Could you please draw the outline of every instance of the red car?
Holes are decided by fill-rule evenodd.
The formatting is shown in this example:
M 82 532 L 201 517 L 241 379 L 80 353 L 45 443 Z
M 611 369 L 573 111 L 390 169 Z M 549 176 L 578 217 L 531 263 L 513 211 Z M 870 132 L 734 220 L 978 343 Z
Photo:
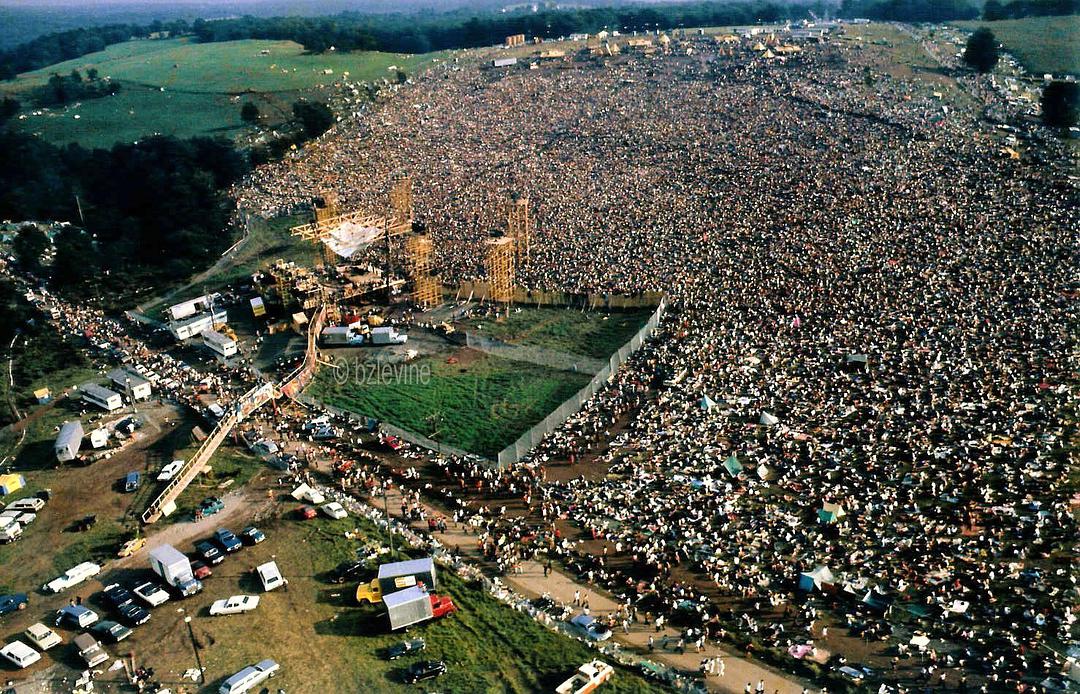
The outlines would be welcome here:
M 195 579 L 200 581 L 212 575 L 210 567 L 200 560 L 193 560 L 191 563 L 191 568 Z
M 318 513 L 314 507 L 303 506 L 296 509 L 297 517 L 302 520 L 309 520 L 315 518 Z
M 432 609 L 432 617 L 436 619 L 447 615 L 457 611 L 457 607 L 453 602 L 451 596 L 440 596 L 432 594 L 430 597 Z

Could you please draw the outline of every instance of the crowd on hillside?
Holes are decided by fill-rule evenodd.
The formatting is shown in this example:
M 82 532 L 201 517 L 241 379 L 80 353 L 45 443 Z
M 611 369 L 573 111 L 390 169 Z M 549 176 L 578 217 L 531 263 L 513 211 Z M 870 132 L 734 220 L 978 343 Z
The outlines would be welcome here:
M 1005 158 L 976 115 L 945 107 L 928 85 L 864 71 L 863 50 L 847 42 L 813 46 L 783 64 L 748 50 L 722 57 L 701 40 L 691 54 L 495 72 L 444 64 L 363 120 L 347 121 L 305 151 L 257 172 L 236 191 L 241 205 L 266 212 L 293 209 L 316 189 L 337 189 L 347 207 L 384 205 L 390 172 L 406 167 L 414 178 L 416 211 L 434 237 L 444 281 L 483 277 L 481 242 L 504 225 L 502 205 L 513 191 L 529 196 L 536 230 L 530 259 L 517 278 L 526 286 L 573 291 L 667 291 L 672 306 L 659 332 L 602 391 L 505 478 L 457 462 L 451 475 L 530 497 L 529 520 L 483 521 L 496 550 L 518 559 L 543 549 L 634 603 L 647 597 L 654 614 L 686 612 L 719 630 L 721 621 L 780 649 L 825 639 L 821 606 L 846 633 L 907 644 L 912 627 L 937 640 L 921 670 L 926 684 L 964 686 L 969 671 L 989 690 L 1030 686 L 1059 667 L 1043 644 L 1068 644 L 1076 632 L 1077 579 L 1068 562 L 1077 531 L 1066 458 L 1074 376 L 1068 357 L 1076 350 L 1076 187 L 1056 169 Z M 608 475 L 545 483 L 540 467 L 587 454 L 629 415 L 627 426 L 592 464 L 610 466 Z M 606 549 L 591 552 L 553 530 L 557 518 L 572 520 Z

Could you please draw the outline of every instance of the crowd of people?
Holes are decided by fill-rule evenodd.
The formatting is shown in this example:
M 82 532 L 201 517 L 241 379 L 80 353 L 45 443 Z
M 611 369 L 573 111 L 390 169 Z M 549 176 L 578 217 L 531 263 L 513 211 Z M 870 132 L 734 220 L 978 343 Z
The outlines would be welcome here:
M 1051 138 L 1038 143 L 1039 159 L 1003 158 L 981 111 L 945 106 L 930 84 L 873 72 L 864 59 L 877 48 L 834 38 L 780 62 L 749 47 L 724 56 L 703 36 L 676 47 L 672 54 L 544 64 L 499 73 L 465 63 L 442 63 L 363 118 L 348 119 L 302 152 L 258 171 L 237 190 L 239 204 L 264 211 L 295 210 L 313 190 L 336 189 L 346 207 L 382 206 L 391 172 L 405 167 L 414 177 L 416 213 L 433 236 L 443 281 L 483 278 L 482 241 L 504 225 L 504 203 L 513 191 L 529 196 L 536 229 L 530 259 L 518 271 L 521 285 L 566 291 L 667 292 L 671 306 L 659 330 L 598 395 L 514 469 L 499 475 L 469 461 L 444 461 L 446 476 L 462 483 L 453 503 L 466 507 L 467 483 L 525 502 L 517 518 L 480 514 L 493 557 L 549 556 L 638 605 L 782 654 L 805 643 L 843 651 L 862 638 L 866 656 L 903 657 L 914 629 L 938 641 L 920 659 L 918 683 L 994 690 L 1030 688 L 1061 668 L 1059 653 L 1075 638 L 1078 592 L 1070 562 L 1077 532 L 1067 453 L 1075 380 L 1068 358 L 1076 350 L 1076 186 L 1062 174 L 1065 153 Z M 590 455 L 607 474 L 548 481 L 544 467 Z

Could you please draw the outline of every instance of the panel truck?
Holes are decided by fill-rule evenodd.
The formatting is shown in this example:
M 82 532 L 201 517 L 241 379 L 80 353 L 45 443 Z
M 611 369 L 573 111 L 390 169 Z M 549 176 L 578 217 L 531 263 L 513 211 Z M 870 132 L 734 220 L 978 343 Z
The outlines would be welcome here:
M 382 596 L 383 602 L 386 607 L 390 624 L 392 630 L 396 630 L 429 620 L 433 617 L 431 597 L 421 586 L 414 586 Z
M 170 545 L 162 545 L 155 548 L 149 553 L 151 569 L 167 584 L 184 596 L 194 595 L 202 590 L 202 584 L 194 577 L 189 559 L 182 553 Z
M 580 666 L 577 672 L 570 678 L 558 686 L 555 690 L 556 694 L 589 694 L 595 691 L 604 683 L 611 679 L 614 672 L 613 667 L 600 660 L 595 660 Z

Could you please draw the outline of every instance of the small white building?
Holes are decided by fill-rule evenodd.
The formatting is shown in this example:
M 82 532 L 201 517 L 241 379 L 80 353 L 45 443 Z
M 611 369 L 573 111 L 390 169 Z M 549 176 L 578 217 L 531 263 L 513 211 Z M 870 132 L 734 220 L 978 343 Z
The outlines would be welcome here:
M 507 67 L 515 65 L 518 61 L 516 57 L 507 57 L 505 58 L 499 58 L 493 59 L 491 65 L 495 68 Z
M 86 383 L 79 387 L 83 400 L 102 408 L 109 412 L 117 410 L 123 407 L 123 400 L 120 394 L 94 383 Z
M 170 322 L 179 321 L 197 314 L 209 311 L 214 299 L 213 295 L 204 295 L 172 306 L 166 309 L 166 314 Z
M 135 400 L 146 400 L 150 398 L 152 394 L 152 387 L 151 383 L 136 372 L 123 368 L 111 370 L 107 375 L 114 387 L 125 393 L 130 388 L 131 397 Z
M 236 340 L 216 330 L 211 329 L 203 332 L 202 337 L 204 345 L 214 353 L 224 358 L 228 358 L 237 354 L 238 348 Z
M 177 340 L 186 340 L 200 335 L 207 330 L 212 330 L 216 326 L 227 323 L 227 312 L 223 309 L 216 309 L 212 312 L 208 311 L 179 320 L 169 322 L 168 329 Z

